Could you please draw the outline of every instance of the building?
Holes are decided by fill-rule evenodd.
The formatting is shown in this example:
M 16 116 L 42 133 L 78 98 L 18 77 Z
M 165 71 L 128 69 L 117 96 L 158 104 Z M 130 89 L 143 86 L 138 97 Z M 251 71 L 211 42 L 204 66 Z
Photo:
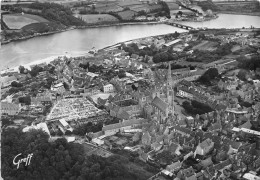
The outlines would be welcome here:
M 178 161 L 169 165 L 167 165 L 166 170 L 168 170 L 168 171 L 173 173 L 179 171 L 182 166 L 182 161 L 181 163 L 178 159 Z
M 198 155 L 204 156 L 211 151 L 214 146 L 214 142 L 210 139 L 209 138 L 200 143 L 199 144 L 196 149 L 194 155 L 195 157 L 198 153 Z
M 1 80 L 2 88 L 10 86 L 13 81 L 17 81 L 17 78 L 14 76 L 4 76 L 6 77 L 1 77 Z
M 40 97 L 32 97 L 31 100 L 31 104 L 34 105 L 41 105 L 41 104 L 45 106 L 51 105 L 52 103 L 52 98 L 49 96 L 44 96 Z
M 1 102 L 1 112 L 4 116 L 4 114 L 9 115 L 14 115 L 18 114 L 19 110 L 20 110 L 20 106 L 16 104 L 5 102 Z
M 105 125 L 103 126 L 102 131 L 104 131 L 104 134 L 107 135 L 113 135 L 119 132 L 124 132 L 124 130 L 131 129 L 137 125 L 140 125 L 147 122 L 147 120 L 145 119 L 134 119 L 130 120 L 124 120 L 120 122 L 115 124 Z
M 159 123 L 165 123 L 167 118 L 171 115 L 174 115 L 174 91 L 172 78 L 171 73 L 171 65 L 169 62 L 168 67 L 167 79 L 166 88 L 166 97 L 164 98 L 160 96 L 161 92 L 160 92 L 156 90 L 153 94 L 153 99 L 151 103 L 151 105 Z
M 182 39 L 176 39 L 174 40 L 164 44 L 163 46 L 169 47 L 174 45 L 182 41 Z
M 24 130 L 21 131 L 26 132 L 27 132 L 33 129 L 38 129 L 39 130 L 40 129 L 45 132 L 50 136 L 50 132 L 48 128 L 46 123 L 40 123 L 38 124 L 35 126 L 36 125 L 28 126 L 22 129 Z
M 107 84 L 103 86 L 103 92 L 106 93 L 110 93 L 114 91 L 114 86 L 111 84 Z

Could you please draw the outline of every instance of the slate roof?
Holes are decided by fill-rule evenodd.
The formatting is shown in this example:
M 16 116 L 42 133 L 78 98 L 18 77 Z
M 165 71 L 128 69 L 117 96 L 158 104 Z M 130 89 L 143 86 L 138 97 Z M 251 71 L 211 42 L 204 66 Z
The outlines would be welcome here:
M 225 168 L 227 166 L 231 164 L 231 160 L 229 159 L 228 159 L 224 161 L 219 163 L 220 164 L 215 165 L 214 168 L 216 170 L 221 170 Z
M 156 142 L 155 141 L 152 145 L 151 143 L 151 147 L 154 149 L 158 149 L 157 148 L 161 149 L 162 145 L 160 143 Z
M 5 102 L 1 102 L 1 110 L 14 110 L 18 111 L 19 109 L 19 105 L 11 103 Z
M 203 160 L 199 163 L 204 169 L 208 167 L 209 166 L 213 165 L 212 158 L 213 157 L 208 157 L 207 159 Z
M 122 127 L 131 126 L 135 124 L 141 124 L 147 122 L 147 119 L 133 119 L 131 120 L 126 120 L 120 123 L 119 121 L 119 123 L 107 125 L 102 128 L 102 131 L 113 130 L 113 129 L 117 129 Z
M 220 130 L 222 128 L 221 124 L 217 122 L 217 123 L 212 124 L 209 128 L 210 131 Z
M 165 112 L 168 107 L 167 103 L 166 103 L 160 98 L 156 96 L 153 100 L 152 103 L 152 105 L 156 107 L 162 111 L 163 112 Z
M 252 125 L 249 120 L 248 121 L 238 127 L 239 128 L 244 128 L 251 129 Z
M 52 101 L 51 97 L 47 96 L 43 96 L 41 97 L 32 97 L 31 100 L 32 102 L 36 102 L 39 101 L 37 102 L 48 101 Z
M 194 175 L 195 175 L 195 171 L 192 167 L 192 166 L 186 169 L 183 169 L 182 172 L 183 176 L 186 177 L 190 177 Z
M 178 161 L 169 165 L 167 165 L 166 170 L 167 170 L 171 172 L 173 172 L 178 169 L 181 168 L 182 164 L 182 162 Z
M 181 127 L 180 126 L 177 126 L 173 128 L 177 131 L 180 131 L 184 133 L 192 135 L 193 133 L 190 129 Z
M 213 144 L 214 142 L 213 143 L 212 140 L 208 138 L 209 139 L 204 140 L 201 144 L 200 142 L 200 147 L 203 149 L 209 147 L 207 146 L 211 146 L 212 142 Z
M 129 119 L 130 116 L 128 112 L 124 110 L 120 109 L 117 114 L 117 117 L 121 119 Z
M 173 153 L 176 151 L 179 146 L 177 144 L 173 143 L 168 147 L 168 150 Z

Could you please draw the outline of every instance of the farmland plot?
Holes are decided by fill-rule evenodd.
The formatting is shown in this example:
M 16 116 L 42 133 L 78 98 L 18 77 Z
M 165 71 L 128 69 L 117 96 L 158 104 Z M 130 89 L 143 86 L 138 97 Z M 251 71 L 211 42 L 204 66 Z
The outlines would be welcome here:
M 128 10 L 127 11 L 119 12 L 118 15 L 124 20 L 129 20 L 133 19 L 134 15 L 138 14 L 134 11 Z
M 152 10 L 161 9 L 161 5 L 153 5 L 145 4 L 141 4 L 139 5 L 133 5 L 129 6 L 130 9 L 137 12 L 144 10 L 144 11 L 149 12 Z
M 118 12 L 123 11 L 123 8 L 119 6 L 115 5 L 111 6 L 113 5 L 109 6 L 105 6 L 96 8 L 96 11 L 99 12 Z
M 217 42 L 207 41 L 202 41 L 201 43 L 193 47 L 193 49 L 196 49 L 206 51 L 213 51 L 218 47 L 215 47 L 219 44 Z
M 46 22 L 48 22 L 49 21 L 41 17 L 36 15 L 24 14 L 5 14 L 7 15 L 3 15 L 3 20 L 7 26 L 11 29 L 20 29 L 25 26 L 33 23 Z
M 119 20 L 113 16 L 108 14 L 91 14 L 87 15 L 81 15 L 82 18 L 86 23 L 91 24 L 106 22 L 118 22 Z
M 137 0 L 124 0 L 126 1 L 121 1 L 117 4 L 120 6 L 127 6 L 139 4 L 142 4 L 142 2 Z
M 170 10 L 179 10 L 179 5 L 177 3 L 167 2 L 167 4 Z

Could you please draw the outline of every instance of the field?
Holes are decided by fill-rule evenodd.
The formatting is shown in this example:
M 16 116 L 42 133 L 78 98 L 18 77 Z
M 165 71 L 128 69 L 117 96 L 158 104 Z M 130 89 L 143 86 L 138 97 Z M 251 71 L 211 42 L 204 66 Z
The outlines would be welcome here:
M 240 50 L 241 50 L 241 46 L 237 45 L 236 45 L 232 47 L 231 51 L 234 52 Z
M 201 43 L 193 47 L 193 49 L 196 49 L 206 51 L 212 51 L 216 49 L 216 46 L 219 44 L 217 42 L 207 41 L 202 41 Z
M 49 21 L 41 17 L 36 15 L 24 14 L 25 15 L 19 14 L 5 14 L 7 15 L 3 15 L 3 20 L 7 26 L 11 29 L 20 29 L 25 26 L 33 23 L 46 22 L 48 22 Z
M 63 25 L 58 24 L 54 22 L 44 22 L 42 23 L 34 23 L 27 25 L 21 28 L 23 29 L 21 30 L 28 31 L 41 33 L 46 32 L 59 30 L 65 28 Z
M 179 10 L 179 5 L 177 3 L 167 2 L 167 4 L 170 10 Z
M 118 22 L 119 20 L 113 16 L 108 14 L 91 14 L 89 15 L 81 15 L 82 18 L 85 22 L 89 24 L 93 24 L 107 22 Z
M 141 4 L 143 3 L 137 0 L 123 0 L 125 1 L 121 1 L 117 4 L 120 6 L 127 6 L 132 5 Z
M 127 6 L 132 10 L 138 12 L 143 10 L 147 12 L 148 12 L 152 11 L 150 10 L 161 9 L 161 5 L 156 5 L 142 4 L 138 4 L 140 5 L 135 5 Z
M 84 143 L 83 144 L 83 145 L 86 157 L 87 156 L 91 156 L 93 154 L 104 157 L 108 157 L 112 155 L 114 155 L 108 151 L 101 149 L 103 148 L 97 147 L 95 146 L 90 144 Z
M 123 11 L 123 8 L 119 6 L 116 4 L 111 4 L 109 5 L 104 6 L 106 5 L 104 5 L 96 6 L 96 9 L 94 9 L 98 12 L 118 12 Z
M 121 12 L 118 13 L 118 15 L 124 20 L 129 20 L 133 19 L 134 15 L 137 14 L 136 12 L 129 10 Z

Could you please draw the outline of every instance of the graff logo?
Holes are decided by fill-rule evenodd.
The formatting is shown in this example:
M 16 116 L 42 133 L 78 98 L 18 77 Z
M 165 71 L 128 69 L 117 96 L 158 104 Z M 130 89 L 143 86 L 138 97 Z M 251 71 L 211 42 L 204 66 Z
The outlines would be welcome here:
M 19 161 L 16 161 L 16 158 L 22 154 L 21 152 L 20 154 L 16 155 L 14 159 L 13 160 L 13 164 L 16 165 L 17 165 L 17 170 L 19 167 L 20 163 L 25 162 L 25 166 L 26 166 L 30 165 L 30 161 L 33 155 L 33 153 L 28 155 L 27 158 L 20 159 Z

